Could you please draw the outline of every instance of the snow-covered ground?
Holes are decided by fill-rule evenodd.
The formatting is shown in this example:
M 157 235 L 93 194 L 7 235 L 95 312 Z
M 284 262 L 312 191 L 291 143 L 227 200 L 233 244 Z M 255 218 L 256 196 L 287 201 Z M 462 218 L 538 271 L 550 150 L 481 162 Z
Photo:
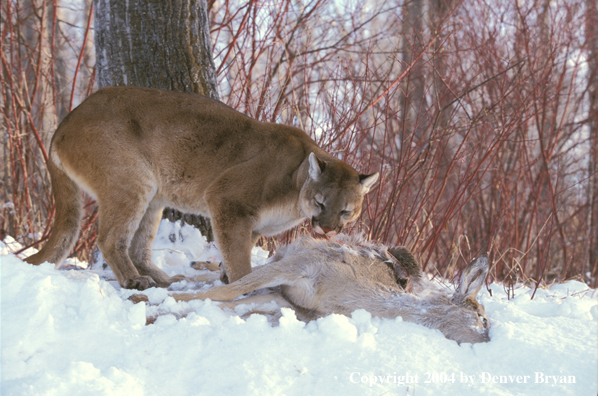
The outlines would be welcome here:
M 265 316 L 255 314 L 244 320 L 231 311 L 224 311 L 211 301 L 175 302 L 162 288 L 150 291 L 151 300 L 162 301 L 159 306 L 135 305 L 127 299 L 133 292 L 119 288 L 108 269 L 56 270 L 53 265 L 30 266 L 9 253 L 18 246 L 7 239 L 0 246 L 1 276 L 1 395 L 124 395 L 399 395 L 596 395 L 598 371 L 598 293 L 582 283 L 572 281 L 537 291 L 534 299 L 530 301 L 531 291 L 523 286 L 516 290 L 514 299 L 509 300 L 501 285 L 491 284 L 492 296 L 484 289 L 477 295 L 492 323 L 490 343 L 457 345 L 435 330 L 400 320 L 372 318 L 365 310 L 355 311 L 351 317 L 332 315 L 306 324 L 297 320 L 292 310 L 284 309 L 278 326 L 272 325 Z M 199 274 L 187 265 L 192 260 L 219 260 L 219 253 L 213 245 L 207 245 L 195 229 L 163 221 L 154 246 L 154 262 L 168 273 Z M 253 252 L 254 265 L 264 263 L 268 253 L 256 248 Z M 146 325 L 146 317 L 163 313 L 152 325 Z M 199 286 L 185 282 L 176 285 L 180 290 Z

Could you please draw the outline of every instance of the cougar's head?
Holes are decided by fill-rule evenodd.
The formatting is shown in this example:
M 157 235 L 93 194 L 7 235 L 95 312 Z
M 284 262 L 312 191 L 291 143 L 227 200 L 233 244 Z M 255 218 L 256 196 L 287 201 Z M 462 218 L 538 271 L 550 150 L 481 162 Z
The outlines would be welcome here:
M 309 156 L 309 174 L 301 190 L 300 197 L 301 208 L 305 215 L 311 218 L 313 229 L 318 233 L 333 236 L 340 232 L 345 224 L 354 220 L 360 215 L 364 196 L 378 179 L 378 173 L 367 175 L 360 174 L 344 162 L 318 159 L 312 152 Z

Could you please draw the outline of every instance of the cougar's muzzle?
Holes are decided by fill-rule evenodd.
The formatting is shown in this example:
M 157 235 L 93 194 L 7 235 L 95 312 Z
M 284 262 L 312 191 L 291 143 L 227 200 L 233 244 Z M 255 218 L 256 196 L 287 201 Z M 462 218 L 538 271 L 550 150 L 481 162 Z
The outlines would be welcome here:
M 315 232 L 319 234 L 329 236 L 327 237 L 332 237 L 336 235 L 342 231 L 343 225 L 336 222 L 338 224 L 331 224 L 328 222 L 324 222 L 320 220 L 315 217 L 312 217 L 312 227 Z

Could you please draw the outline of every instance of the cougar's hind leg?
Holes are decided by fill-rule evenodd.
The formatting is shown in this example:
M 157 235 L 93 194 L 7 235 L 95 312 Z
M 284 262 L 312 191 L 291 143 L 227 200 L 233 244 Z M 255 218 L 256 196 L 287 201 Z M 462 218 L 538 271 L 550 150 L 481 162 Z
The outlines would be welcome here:
M 151 276 L 141 275 L 133 263 L 129 254 L 131 243 L 138 228 L 155 193 L 155 187 L 140 183 L 136 185 L 121 185 L 117 186 L 114 182 L 102 195 L 98 196 L 99 210 L 99 216 L 98 245 L 106 261 L 113 271 L 121 287 L 131 289 L 144 290 L 157 284 Z
M 153 263 L 152 258 L 152 247 L 162 216 L 163 207 L 152 200 L 148 206 L 144 215 L 134 235 L 129 248 L 129 256 L 140 275 L 151 277 L 160 287 L 166 287 L 175 282 L 186 278 L 182 276 L 170 277 Z

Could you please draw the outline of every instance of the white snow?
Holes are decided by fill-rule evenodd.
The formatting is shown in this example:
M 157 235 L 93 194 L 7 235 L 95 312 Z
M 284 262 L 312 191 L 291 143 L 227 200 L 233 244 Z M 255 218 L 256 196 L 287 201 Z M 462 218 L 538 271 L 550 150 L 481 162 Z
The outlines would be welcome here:
M 50 263 L 32 267 L 11 254 L 19 245 L 7 238 L 0 246 L 1 276 L 1 395 L 12 395 L 333 395 L 590 395 L 597 395 L 598 349 L 598 293 L 581 283 L 572 281 L 537 291 L 534 299 L 530 300 L 532 290 L 521 286 L 516 290 L 514 299 L 509 300 L 501 284 L 491 284 L 492 297 L 484 288 L 477 297 L 484 304 L 492 325 L 489 343 L 459 345 L 447 339 L 438 331 L 404 321 L 374 318 L 365 310 L 356 310 L 351 317 L 332 315 L 306 324 L 297 320 L 292 310 L 284 309 L 278 326 L 272 325 L 265 316 L 255 314 L 244 320 L 231 311 L 223 311 L 212 301 L 175 302 L 164 289 L 153 289 L 148 294 L 158 306 L 135 305 L 126 298 L 133 292 L 119 288 L 109 269 L 57 270 Z M 200 274 L 187 265 L 192 260 L 220 260 L 218 249 L 208 243 L 191 227 L 163 222 L 154 245 L 154 262 L 169 274 Z M 254 265 L 264 264 L 268 253 L 256 247 L 253 251 Z M 146 325 L 146 316 L 163 312 L 153 324 Z M 177 289 L 198 288 L 198 284 L 175 284 Z

